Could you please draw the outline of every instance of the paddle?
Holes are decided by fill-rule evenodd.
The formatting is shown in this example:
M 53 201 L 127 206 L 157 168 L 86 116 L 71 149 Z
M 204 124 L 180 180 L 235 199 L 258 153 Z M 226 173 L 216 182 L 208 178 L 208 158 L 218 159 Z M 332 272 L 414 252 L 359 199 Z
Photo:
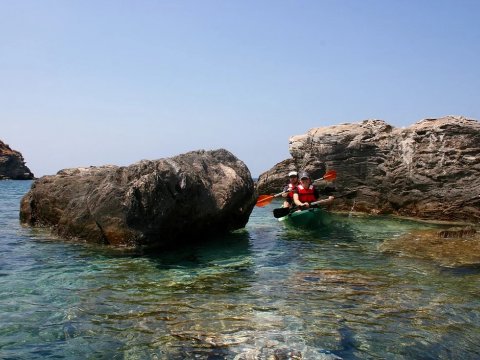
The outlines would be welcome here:
M 298 207 L 290 208 L 285 208 L 281 207 L 283 208 L 277 208 L 273 210 L 274 217 L 276 218 L 280 218 L 286 216 L 295 211 L 299 210 L 299 208 Z M 352 198 L 356 196 L 357 192 L 358 191 L 352 191 L 341 195 L 335 196 L 335 199 L 340 198 L 344 198 L 344 197 L 348 198 Z M 315 206 L 319 204 L 324 200 L 318 200 L 320 201 L 311 202 L 310 204 L 310 208 L 312 208 L 317 207 Z
M 286 191 L 273 195 L 260 195 L 257 200 L 256 205 L 256 206 L 261 207 L 263 207 L 271 203 L 273 199 L 282 195 L 285 193 L 288 193 L 288 191 Z
M 272 202 L 274 198 L 281 196 L 281 195 L 289 192 L 290 191 L 285 191 L 280 193 L 272 195 L 260 195 L 257 200 L 256 205 L 256 206 L 260 207 L 264 207 Z M 314 180 L 314 181 L 325 180 L 332 180 L 336 179 L 337 174 L 335 170 L 329 170 L 331 171 L 327 171 L 323 177 L 319 179 Z

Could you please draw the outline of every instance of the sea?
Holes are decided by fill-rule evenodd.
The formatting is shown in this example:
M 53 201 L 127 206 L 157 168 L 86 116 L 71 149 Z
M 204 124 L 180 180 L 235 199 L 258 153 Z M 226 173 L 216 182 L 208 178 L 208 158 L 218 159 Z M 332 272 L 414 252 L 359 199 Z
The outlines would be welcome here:
M 435 225 L 387 217 L 359 215 L 355 213 L 332 214 L 330 224 L 316 229 L 293 228 L 273 217 L 271 211 L 281 203 L 255 208 L 245 228 L 200 244 L 157 253 L 143 253 L 60 239 L 43 229 L 24 227 L 19 222 L 19 202 L 31 185 L 31 181 L 0 181 L 0 359 L 335 359 L 480 359 L 480 270 L 473 268 L 449 268 L 428 260 L 383 253 L 378 245 L 414 230 L 435 228 Z

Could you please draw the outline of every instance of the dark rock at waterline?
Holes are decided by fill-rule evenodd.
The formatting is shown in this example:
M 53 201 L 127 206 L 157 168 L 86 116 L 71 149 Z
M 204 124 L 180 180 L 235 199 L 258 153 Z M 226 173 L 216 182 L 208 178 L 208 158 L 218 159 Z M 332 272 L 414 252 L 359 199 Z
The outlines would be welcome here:
M 254 184 L 249 171 L 245 164 L 225 149 L 212 151 L 195 151 L 169 158 L 152 161 L 144 160 L 127 167 L 107 166 L 61 170 L 56 175 L 42 177 L 34 182 L 31 189 L 21 201 L 20 218 L 22 223 L 34 226 L 47 226 L 63 237 L 76 237 L 92 242 L 135 247 L 163 247 L 188 241 L 197 242 L 203 235 L 227 232 L 244 227 L 254 206 Z
M 427 219 L 480 222 L 480 122 L 462 117 L 448 116 L 443 118 L 422 120 L 407 128 L 395 128 L 380 120 L 367 120 L 359 123 L 338 125 L 312 129 L 307 134 L 291 137 L 289 149 L 292 158 L 278 164 L 268 171 L 260 175 L 257 185 L 258 193 L 276 193 L 287 180 L 287 171 L 304 169 L 312 173 L 312 177 L 319 178 L 327 170 L 337 170 L 337 177 L 335 184 L 340 193 L 346 188 L 359 190 L 355 203 L 355 210 L 373 213 L 401 215 Z M 352 204 L 339 199 L 336 203 L 337 209 L 350 209 Z
M 6 144 L 0 140 L 0 180 L 4 179 L 21 180 L 30 180 L 34 178 L 34 174 L 30 170 L 25 164 L 24 158 L 20 152 L 13 150 Z

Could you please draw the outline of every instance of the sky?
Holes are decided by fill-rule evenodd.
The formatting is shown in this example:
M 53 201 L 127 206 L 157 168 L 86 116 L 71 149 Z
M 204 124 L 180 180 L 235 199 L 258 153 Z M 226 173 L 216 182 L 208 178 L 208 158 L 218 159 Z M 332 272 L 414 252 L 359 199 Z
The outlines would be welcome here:
M 164 0 L 114 0 L 0 0 L 0 139 L 22 153 L 28 167 L 38 177 L 55 173 L 65 168 L 111 164 L 125 166 L 146 158 L 153 160 L 177 155 L 192 150 L 225 148 L 245 162 L 254 178 L 289 156 L 288 148 L 290 136 L 304 134 L 311 128 L 358 122 L 367 119 L 381 119 L 396 127 L 407 127 L 425 118 L 459 115 L 480 120 L 480 0 L 274 0 Z

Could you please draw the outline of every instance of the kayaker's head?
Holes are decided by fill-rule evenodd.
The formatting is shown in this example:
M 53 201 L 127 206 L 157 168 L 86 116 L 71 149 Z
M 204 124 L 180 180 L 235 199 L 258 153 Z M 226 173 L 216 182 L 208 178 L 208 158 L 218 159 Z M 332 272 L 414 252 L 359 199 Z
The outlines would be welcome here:
M 304 182 L 309 181 L 310 181 L 310 177 L 308 173 L 306 172 L 302 172 L 300 175 L 300 181 Z
M 294 184 L 298 182 L 298 173 L 296 171 L 292 171 L 288 173 L 288 176 L 291 183 L 295 183 Z

